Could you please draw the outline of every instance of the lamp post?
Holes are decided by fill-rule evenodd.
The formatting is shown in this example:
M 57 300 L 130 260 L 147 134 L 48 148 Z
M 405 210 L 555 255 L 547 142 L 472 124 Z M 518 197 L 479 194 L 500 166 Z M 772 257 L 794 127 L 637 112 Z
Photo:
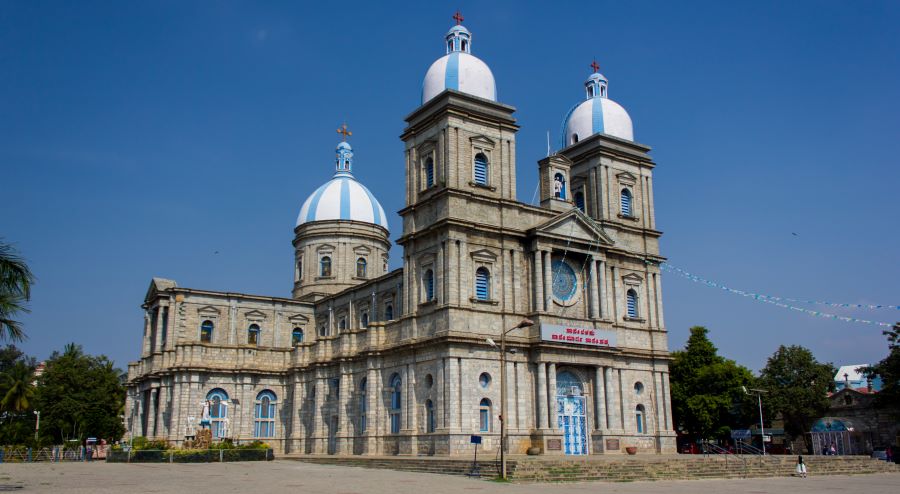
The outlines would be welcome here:
M 533 326 L 534 322 L 526 318 L 519 322 L 516 326 L 502 332 L 500 340 L 500 362 L 501 368 L 500 375 L 501 399 L 500 424 L 501 428 L 500 433 L 501 449 L 500 447 L 501 467 L 501 478 L 506 481 L 507 477 L 506 452 L 507 447 L 506 422 L 507 389 L 506 374 L 506 335 L 513 330 Z M 496 343 L 488 337 L 487 342 L 496 348 Z
M 35 438 L 36 443 L 38 440 L 39 432 L 40 420 L 40 416 L 41 412 L 39 411 L 33 411 L 36 416 Z
M 766 455 L 765 442 L 765 435 L 763 419 L 763 414 L 761 404 L 761 394 L 769 392 L 767 390 L 755 389 L 749 389 L 744 386 L 741 386 L 745 394 L 750 395 L 752 391 L 757 394 L 760 419 L 761 442 L 762 448 L 762 453 L 764 457 Z

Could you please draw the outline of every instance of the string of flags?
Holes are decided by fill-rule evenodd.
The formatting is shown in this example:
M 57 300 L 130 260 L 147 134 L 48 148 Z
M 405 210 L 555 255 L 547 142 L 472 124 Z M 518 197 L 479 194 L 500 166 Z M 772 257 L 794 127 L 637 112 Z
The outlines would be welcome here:
M 800 303 L 826 305 L 839 308 L 862 309 L 900 309 L 900 306 L 890 305 L 844 304 L 816 301 L 795 299 L 759 294 L 731 288 L 725 285 L 698 276 L 668 263 L 659 263 L 660 268 L 679 275 L 692 281 L 706 285 L 710 287 L 721 289 L 731 293 L 774 305 L 783 308 L 796 311 L 823 318 L 887 327 L 891 327 L 893 324 L 833 314 L 796 306 L 790 303 Z

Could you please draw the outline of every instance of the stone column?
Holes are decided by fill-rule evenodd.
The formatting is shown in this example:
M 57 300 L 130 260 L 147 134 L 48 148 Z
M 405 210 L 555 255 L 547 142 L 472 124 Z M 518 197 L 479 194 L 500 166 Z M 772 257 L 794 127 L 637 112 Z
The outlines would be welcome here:
M 404 424 L 411 434 L 417 434 L 417 412 L 416 390 L 415 385 L 416 383 L 415 364 L 407 364 L 406 377 L 406 388 L 405 392 L 406 398 L 406 407 Z
M 366 428 L 365 435 L 368 439 L 365 454 L 372 455 L 377 453 L 377 447 L 374 439 L 378 434 L 379 419 L 377 414 L 381 386 L 380 388 L 378 381 L 378 372 L 374 367 L 370 367 L 367 371 L 366 384 Z
M 444 283 L 446 275 L 446 271 L 444 269 L 444 254 L 445 246 L 444 242 L 441 242 L 437 254 L 434 267 L 435 280 L 434 281 L 435 299 L 438 304 L 446 303 L 444 288 Z
M 149 394 L 150 400 L 147 416 L 148 416 L 147 432 L 146 437 L 155 437 L 157 433 L 156 426 L 156 422 L 158 407 L 158 399 L 159 387 L 152 387 Z
M 605 367 L 605 377 L 604 381 L 606 400 L 606 413 L 608 428 L 611 429 L 618 429 L 619 427 L 620 421 L 617 414 L 618 409 L 617 388 L 616 382 L 614 378 L 614 369 L 610 367 Z
M 551 362 L 548 366 L 548 400 L 549 414 L 548 416 L 549 428 L 554 430 L 558 429 L 557 398 L 556 364 Z
M 599 277 L 600 301 L 599 314 L 601 318 L 609 318 L 609 305 L 607 289 L 607 278 L 606 274 L 607 268 L 607 262 L 604 260 L 599 260 Z
M 312 425 L 313 433 L 310 438 L 313 444 L 312 452 L 318 454 L 323 454 L 327 452 L 327 432 L 326 417 L 324 411 L 324 406 L 327 396 L 327 382 L 326 377 L 316 376 L 314 384 L 315 388 L 315 395 L 312 410 Z
M 544 311 L 543 278 L 543 264 L 542 259 L 543 255 L 542 251 L 535 250 L 533 254 L 533 311 Z
M 596 261 L 593 255 L 589 255 L 589 270 L 588 274 L 589 278 L 590 305 L 589 303 L 590 311 L 590 318 L 595 319 L 599 317 L 599 304 L 596 267 Z
M 436 430 L 445 429 L 447 425 L 445 408 L 446 402 L 444 393 L 446 388 L 445 383 L 445 375 L 446 359 L 442 358 L 440 361 L 440 365 L 437 366 L 436 372 L 434 413 L 435 427 Z
M 538 429 L 544 429 L 548 428 L 547 422 L 548 414 L 548 410 L 546 370 L 546 364 L 542 362 L 537 364 L 537 381 L 536 400 L 537 404 L 536 411 L 536 425 Z
M 663 395 L 664 411 L 665 425 L 665 429 L 669 431 L 673 430 L 672 415 L 672 409 L 670 393 L 669 373 L 667 372 L 662 375 Z
M 618 402 L 618 412 L 619 422 L 618 426 L 623 430 L 625 429 L 625 403 L 626 399 L 624 391 L 622 387 L 622 370 L 617 368 L 614 372 L 616 381 Z
M 551 254 L 549 251 L 541 251 L 544 259 L 543 267 L 544 283 L 544 311 L 550 311 L 552 304 L 552 293 Z
M 600 365 L 595 368 L 594 389 L 594 407 L 595 416 L 594 425 L 595 430 L 607 430 L 608 426 L 606 414 L 604 386 L 603 379 L 603 369 Z
M 350 421 L 351 415 L 349 407 L 352 390 L 352 376 L 348 365 L 342 366 L 339 387 L 338 431 L 337 436 L 338 438 L 336 450 L 337 454 L 352 454 L 352 448 L 350 442 L 350 438 L 352 435 L 352 426 Z
M 459 432 L 461 425 L 460 406 L 458 402 L 459 390 L 459 373 L 460 371 L 457 359 L 452 357 L 445 358 L 446 367 L 445 400 L 446 405 L 445 414 L 445 421 L 447 427 L 450 432 Z

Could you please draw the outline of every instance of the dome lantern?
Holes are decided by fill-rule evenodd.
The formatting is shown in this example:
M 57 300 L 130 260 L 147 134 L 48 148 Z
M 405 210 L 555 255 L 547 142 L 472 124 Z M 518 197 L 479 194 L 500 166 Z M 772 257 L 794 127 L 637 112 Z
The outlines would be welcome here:
M 452 18 L 456 20 L 457 25 L 450 29 L 446 36 L 447 48 L 447 53 L 456 52 L 460 52 L 471 53 L 471 34 L 461 23 L 464 19 L 458 10 Z
M 607 94 L 608 80 L 603 75 L 599 73 L 599 66 L 595 59 L 591 65 L 594 71 L 585 83 L 586 93 L 586 99 L 590 99 L 596 96 L 606 98 Z
M 346 137 L 352 135 L 352 132 L 348 130 L 346 123 L 345 123 L 336 131 L 343 136 L 342 140 L 338 145 L 336 149 L 336 160 L 335 165 L 336 171 L 336 175 L 346 173 L 344 174 L 352 175 L 352 160 L 353 154 L 351 146 L 346 141 Z

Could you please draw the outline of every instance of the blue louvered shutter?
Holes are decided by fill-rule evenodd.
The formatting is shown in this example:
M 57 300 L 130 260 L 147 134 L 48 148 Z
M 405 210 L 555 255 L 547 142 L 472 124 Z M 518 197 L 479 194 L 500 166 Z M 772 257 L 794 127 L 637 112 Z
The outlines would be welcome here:
M 481 153 L 478 153 L 475 158 L 474 174 L 475 182 L 480 185 L 487 185 L 487 181 L 488 165 L 487 159 L 485 155 Z
M 425 274 L 425 284 L 426 300 L 429 301 L 434 299 L 434 278 L 432 270 L 427 270 Z
M 631 192 L 627 189 L 623 189 L 621 193 L 621 214 L 624 216 L 632 216 L 632 209 L 631 198 L 632 200 Z
M 634 290 L 629 290 L 627 293 L 627 312 L 629 317 L 633 318 L 637 318 L 637 298 L 636 294 Z
M 583 193 L 579 192 L 577 192 L 574 197 L 575 204 L 577 208 L 583 212 L 585 212 L 585 208 L 584 197 Z
M 434 185 L 434 165 L 433 161 L 430 157 L 426 162 L 425 170 L 426 178 L 426 187 L 430 187 Z
M 476 298 L 479 300 L 489 300 L 489 273 L 487 269 L 483 267 L 477 269 L 475 286 Z

